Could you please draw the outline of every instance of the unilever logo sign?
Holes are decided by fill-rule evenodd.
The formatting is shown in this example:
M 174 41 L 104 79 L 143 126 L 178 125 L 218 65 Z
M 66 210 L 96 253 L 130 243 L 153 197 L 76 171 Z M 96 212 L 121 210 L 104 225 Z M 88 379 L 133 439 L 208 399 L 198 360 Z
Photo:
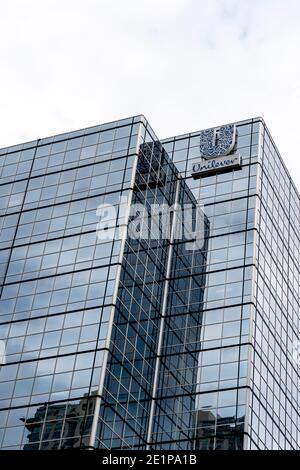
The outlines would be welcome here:
M 195 178 L 214 172 L 229 170 L 240 167 L 241 163 L 241 159 L 240 155 L 232 153 L 234 150 L 236 144 L 237 136 L 236 126 L 232 124 L 230 125 L 224 126 L 218 129 L 209 129 L 201 132 L 200 137 L 200 142 L 201 162 L 193 164 L 192 171 L 192 176 Z
M 209 129 L 201 132 L 200 137 L 200 148 L 201 154 L 207 158 L 222 156 L 227 155 L 232 151 L 236 142 L 236 127 L 232 124 L 232 125 L 223 126 L 219 130 L 215 129 Z

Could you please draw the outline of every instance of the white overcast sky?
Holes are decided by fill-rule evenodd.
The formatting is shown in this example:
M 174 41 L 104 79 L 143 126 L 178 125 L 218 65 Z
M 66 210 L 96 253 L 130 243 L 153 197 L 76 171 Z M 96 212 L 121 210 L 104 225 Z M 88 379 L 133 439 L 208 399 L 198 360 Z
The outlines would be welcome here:
M 0 5 L 0 90 L 1 108 L 0 147 L 142 113 L 146 116 L 157 135 L 161 138 L 257 116 L 263 116 L 297 185 L 300 190 L 300 134 L 299 125 L 300 91 L 300 0 L 1 0 Z

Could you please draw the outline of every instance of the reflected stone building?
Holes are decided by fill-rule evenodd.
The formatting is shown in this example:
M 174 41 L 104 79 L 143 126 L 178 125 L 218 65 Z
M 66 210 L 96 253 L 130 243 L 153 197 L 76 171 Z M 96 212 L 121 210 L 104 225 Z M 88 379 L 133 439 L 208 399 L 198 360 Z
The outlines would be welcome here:
M 178 450 L 224 449 L 300 449 L 299 369 L 293 358 L 299 327 L 299 259 L 300 197 L 262 119 L 258 118 L 162 140 L 158 139 L 143 116 L 136 117 L 35 141 L 1 150 L 0 249 L 0 447 L 4 449 L 43 449 L 86 448 Z M 202 216 L 201 244 L 186 235 L 187 220 L 196 239 L 200 204 Z M 162 208 L 170 207 L 168 226 Z M 158 217 L 153 218 L 152 208 L 158 209 Z M 128 209 L 139 207 L 135 215 Z M 192 219 L 185 216 L 187 206 Z
M 60 448 L 84 448 L 89 446 L 88 436 L 85 436 L 85 429 L 89 429 L 91 425 L 91 421 L 94 413 L 94 408 L 95 400 L 83 397 L 77 404 L 76 402 L 68 404 L 63 403 L 57 404 L 53 404 L 49 403 L 37 408 L 34 416 L 27 419 L 21 418 L 24 423 L 28 433 L 26 437 L 27 442 L 22 449 L 27 450 L 52 450 Z M 59 446 L 62 439 L 63 445 Z

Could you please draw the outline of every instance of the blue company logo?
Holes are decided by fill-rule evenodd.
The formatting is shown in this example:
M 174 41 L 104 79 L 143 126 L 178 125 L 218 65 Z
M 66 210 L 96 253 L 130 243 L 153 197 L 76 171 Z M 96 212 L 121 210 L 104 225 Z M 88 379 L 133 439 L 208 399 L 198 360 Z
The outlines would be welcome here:
M 236 127 L 234 124 L 230 124 L 219 128 L 220 129 L 209 129 L 201 132 L 200 137 L 200 148 L 201 156 L 206 159 L 211 158 L 228 155 L 234 149 L 236 141 Z
M 224 126 L 218 129 L 211 129 L 200 132 L 200 141 L 201 161 L 198 163 L 194 163 L 192 167 L 192 176 L 196 178 L 210 173 L 229 170 L 241 167 L 241 158 L 239 154 L 233 153 L 235 146 L 237 137 L 236 126 L 232 124 L 230 125 Z

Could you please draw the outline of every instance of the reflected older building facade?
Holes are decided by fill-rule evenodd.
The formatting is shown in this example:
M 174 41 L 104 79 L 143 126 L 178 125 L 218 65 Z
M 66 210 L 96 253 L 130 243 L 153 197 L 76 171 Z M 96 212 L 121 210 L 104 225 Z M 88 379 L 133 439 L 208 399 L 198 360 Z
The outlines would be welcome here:
M 4 449 L 43 449 L 86 448 L 179 450 L 224 449 L 296 449 L 300 448 L 299 369 L 293 358 L 293 346 L 298 338 L 299 310 L 299 228 L 300 198 L 262 119 L 257 118 L 222 127 L 159 140 L 143 116 L 135 117 L 36 141 L 1 150 L 0 265 L 0 447 Z M 198 245 L 185 236 L 183 207 L 189 207 L 193 229 L 199 204 L 203 218 L 203 240 Z M 163 212 L 153 219 L 152 207 L 170 207 L 170 226 L 166 225 Z M 117 219 L 103 208 L 118 208 Z M 140 209 L 134 214 L 128 210 L 137 205 Z
M 28 433 L 26 437 L 27 442 L 22 449 L 27 450 L 53 450 L 61 448 L 84 448 L 89 446 L 88 434 L 87 430 L 91 428 L 91 422 L 95 409 L 95 399 L 82 398 L 78 403 L 64 404 L 65 403 L 43 405 L 37 408 L 33 417 L 28 417 L 27 419 L 21 418 Z M 60 444 L 61 439 L 63 444 Z

